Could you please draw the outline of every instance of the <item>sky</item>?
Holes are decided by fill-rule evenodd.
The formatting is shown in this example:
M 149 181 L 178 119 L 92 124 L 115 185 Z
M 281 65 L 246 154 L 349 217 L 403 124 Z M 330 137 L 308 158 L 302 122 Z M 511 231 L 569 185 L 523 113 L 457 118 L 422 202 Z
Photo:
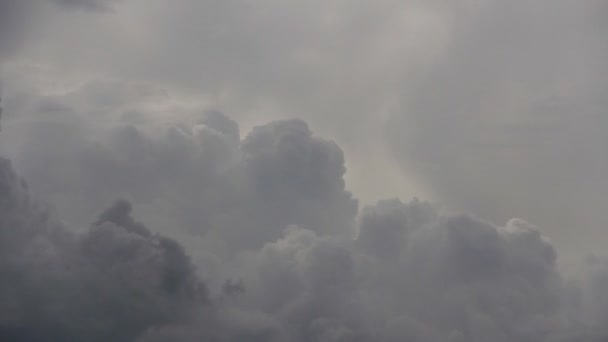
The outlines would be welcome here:
M 608 3 L 602 0 L 460 0 L 328 0 L 295 1 L 261 0 L 0 0 L 0 95 L 3 112 L 0 139 L 0 297 L 0 339 L 23 341 L 63 340 L 68 341 L 411 341 L 415 342 L 470 341 L 603 341 L 607 339 L 608 299 L 603 289 L 608 281 L 607 228 L 608 175 L 608 70 Z

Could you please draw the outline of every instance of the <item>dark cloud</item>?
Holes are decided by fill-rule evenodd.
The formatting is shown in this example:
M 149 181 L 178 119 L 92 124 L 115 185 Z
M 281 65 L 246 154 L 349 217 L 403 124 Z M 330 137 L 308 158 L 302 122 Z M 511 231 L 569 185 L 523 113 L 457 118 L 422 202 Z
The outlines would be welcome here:
M 465 215 L 444 215 L 431 204 L 416 199 L 406 204 L 397 199 L 381 201 L 360 211 L 357 221 L 357 201 L 345 188 L 344 152 L 333 142 L 315 136 L 303 120 L 282 120 L 256 127 L 240 141 L 239 125 L 217 110 L 194 115 L 191 119 L 151 124 L 144 115 L 134 122 L 117 113 L 106 127 L 94 126 L 78 109 L 67 115 L 63 110 L 79 104 L 58 96 L 51 101 L 59 105 L 23 105 L 19 110 L 42 108 L 49 115 L 46 120 L 34 120 L 2 133 L 12 142 L 17 134 L 22 140 L 7 150 L 18 150 L 16 165 L 31 181 L 33 190 L 57 206 L 57 211 L 73 222 L 90 222 L 98 209 L 119 195 L 137 202 L 138 215 L 151 224 L 151 229 L 132 217 L 130 201 L 119 200 L 98 216 L 91 229 L 74 234 L 58 223 L 55 230 L 63 238 L 46 243 L 62 255 L 56 264 L 67 273 L 56 276 L 57 288 L 79 289 L 79 296 L 62 298 L 71 317 L 83 312 L 105 324 L 98 327 L 87 321 L 78 324 L 80 331 L 66 324 L 58 334 L 93 334 L 104 338 L 131 339 L 138 335 L 143 341 L 191 341 L 199 339 L 281 341 L 518 341 L 568 341 L 605 336 L 600 324 L 606 309 L 599 292 L 603 271 L 599 261 L 571 285 L 557 267 L 557 251 L 536 227 L 515 218 L 502 227 Z M 51 214 L 37 215 L 16 176 L 8 171 L 6 185 L 19 190 L 5 191 L 9 203 L 27 203 L 5 209 L 33 222 L 19 225 L 19 233 L 6 233 L 12 247 L 6 255 L 20 256 L 37 234 L 48 240 L 50 223 Z M 56 300 L 54 296 L 31 285 L 28 291 L 41 294 L 40 308 L 7 300 L 4 313 L 15 312 L 9 305 L 46 317 L 47 301 Z M 124 108 L 122 96 L 113 96 L 95 105 L 105 108 Z M 38 268 L 14 266 L 33 277 L 48 277 Z M 193 256 L 194 264 L 178 243 L 155 233 L 177 237 Z M 7 333 L 16 334 L 31 322 L 24 318 Z M 196 274 L 204 275 L 207 286 L 203 286 Z
M 512 220 L 503 228 L 466 216 L 445 216 L 436 214 L 430 205 L 416 200 L 407 205 L 393 200 L 366 209 L 361 220 L 361 231 L 370 230 L 386 238 L 374 240 L 370 238 L 371 232 L 363 233 L 355 240 L 332 237 L 296 227 L 286 230 L 283 238 L 268 244 L 258 252 L 248 257 L 243 269 L 247 291 L 235 299 L 237 304 L 260 310 L 277 319 L 282 328 L 283 340 L 304 341 L 487 341 L 549 341 L 560 338 L 571 342 L 593 333 L 602 336 L 598 329 L 580 325 L 579 319 L 565 318 L 570 307 L 563 306 L 564 288 L 556 263 L 556 252 L 536 228 L 521 220 Z M 569 337 L 571 327 L 578 327 L 578 332 Z M 385 243 L 391 237 L 395 238 L 389 245 Z
M 244 140 L 241 148 L 247 172 L 251 180 L 256 193 L 255 199 L 260 201 L 260 206 L 267 206 L 267 213 L 286 215 L 293 218 L 280 224 L 284 227 L 290 224 L 300 224 L 308 226 L 313 230 L 326 229 L 334 229 L 338 232 L 344 231 L 357 212 L 357 203 L 349 192 L 345 191 L 345 183 L 343 177 L 346 171 L 343 151 L 333 142 L 320 139 L 313 136 L 306 123 L 300 120 L 288 120 L 275 122 L 255 128 Z M 269 219 L 275 223 L 279 217 Z
M 335 143 L 314 136 L 305 122 L 298 120 L 279 121 L 255 128 L 241 142 L 238 124 L 219 112 L 210 111 L 189 122 L 165 125 L 157 129 L 142 125 L 116 123 L 100 136 L 87 136 L 84 132 L 97 130 L 85 121 L 84 126 L 78 120 L 41 122 L 25 125 L 6 133 L 10 138 L 15 134 L 26 137 L 18 147 L 21 157 L 16 157 L 16 165 L 42 197 L 54 203 L 70 222 L 86 223 L 100 206 L 119 195 L 136 200 L 142 210 L 142 217 L 157 229 L 162 227 L 215 237 L 236 248 L 257 248 L 278 237 L 286 226 L 296 224 L 318 231 L 347 234 L 357 212 L 358 201 L 344 187 L 345 160 L 342 151 Z M 92 192 L 97 193 L 95 197 L 88 196 Z
M 428 203 L 422 202 L 416 199 L 407 206 L 397 199 L 380 201 L 374 207 L 365 207 L 362 211 L 359 226 L 359 233 L 357 241 L 358 247 L 367 253 L 379 257 L 384 258 L 388 261 L 393 260 L 397 260 L 406 242 L 407 233 L 412 230 L 417 230 L 423 225 L 429 223 L 436 215 L 435 209 Z
M 50 0 L 50 1 L 67 8 L 75 8 L 88 10 L 101 11 L 107 11 L 112 9 L 112 5 L 121 2 L 121 0 Z
M 130 202 L 123 199 L 119 199 L 112 206 L 103 212 L 95 223 L 96 226 L 108 222 L 120 226 L 133 233 L 146 237 L 150 236 L 150 233 L 144 225 L 134 220 L 130 215 L 132 208 Z
M 441 341 L 456 337 L 468 341 L 486 340 L 513 341 L 542 340 L 552 328 L 545 327 L 559 311 L 559 282 L 553 249 L 534 228 L 520 221 L 512 221 L 505 227 L 499 227 L 465 216 L 438 216 L 429 211 L 428 205 L 415 201 L 407 205 L 399 204 L 401 208 L 401 243 L 388 265 L 382 255 L 375 257 L 384 246 L 380 242 L 374 246 L 368 241 L 363 252 L 373 258 L 365 260 L 372 263 L 370 270 L 378 269 L 368 276 L 372 285 L 382 295 L 375 299 L 384 306 L 396 308 L 387 319 L 387 324 L 392 325 L 392 320 L 397 319 L 403 321 L 401 329 L 387 329 L 387 334 L 395 334 L 402 339 L 418 335 L 424 341 Z M 379 234 L 394 234 L 396 209 L 386 210 L 387 203 L 380 203 L 378 210 L 370 208 L 362 220 L 368 224 L 367 229 L 376 229 Z M 425 217 L 418 225 L 407 226 L 407 217 Z M 374 228 L 368 225 L 371 219 L 378 223 Z M 365 239 L 367 235 L 361 235 L 359 239 Z
M 66 341 L 102 341 L 106 340 L 131 341 L 152 327 L 167 325 L 184 320 L 200 310 L 206 309 L 209 300 L 204 286 L 195 275 L 193 266 L 178 243 L 168 238 L 150 234 L 144 226 L 135 222 L 129 215 L 130 206 L 122 200 L 102 214 L 98 222 L 84 235 L 75 235 L 54 219 L 52 214 L 30 199 L 24 182 L 15 175 L 8 161 L 1 159 L 0 164 L 0 195 L 1 199 L 0 242 L 2 247 L 0 271 L 3 275 L 0 285 L 0 336 L 2 340 L 19 341 L 61 340 Z
M 27 0 L 22 1 L 18 0 L 2 0 L 0 3 L 0 62 L 5 58 L 12 54 L 21 42 L 23 31 L 25 23 L 23 22 L 26 18 L 26 15 L 31 5 L 31 1 Z
M 7 159 L 0 159 L 0 339 L 12 341 L 268 341 L 567 342 L 608 340 L 607 262 L 602 256 L 591 257 L 574 271 L 557 264 L 565 253 L 542 234 L 565 228 L 579 236 L 586 222 L 604 222 L 603 158 L 595 147 L 604 146 L 602 74 L 596 72 L 604 59 L 603 16 L 599 2 L 503 2 L 395 1 L 332 3 L 313 1 L 298 7 L 271 1 L 251 6 L 232 1 L 187 1 L 133 7 L 104 20 L 74 11 L 49 11 L 61 19 L 53 23 L 30 56 L 69 67 L 47 81 L 37 72 L 47 65 L 11 67 L 6 102 L 11 115 L 2 133 L 0 150 L 11 155 L 16 169 L 28 180 L 30 188 L 16 175 Z M 313 121 L 323 130 L 339 127 L 351 145 L 365 149 L 387 112 L 393 113 L 388 130 L 395 155 L 431 186 L 432 194 L 449 205 L 505 224 L 500 226 L 469 215 L 448 214 L 426 201 L 383 200 L 362 209 L 345 184 L 346 162 L 342 149 L 333 141 L 316 136 L 304 119 L 274 120 L 242 133 L 238 123 L 214 108 L 211 97 L 253 111 L 270 108 L 270 117 L 297 114 Z M 0 1 L 0 62 L 6 61 L 23 40 L 25 18 L 49 9 L 43 1 Z M 111 10 L 115 1 L 52 1 L 61 8 Z M 200 87 L 210 98 L 191 100 L 175 97 L 175 84 Z M 369 170 L 382 169 L 368 153 L 353 149 Z M 393 186 L 375 171 L 367 180 L 371 187 Z M 79 70 L 101 71 L 108 79 L 89 81 Z M 542 223 L 542 230 L 512 214 L 524 215 Z M 111 74 L 141 79 L 135 82 L 112 79 Z M 54 210 L 32 199 L 30 192 L 50 203 Z
M 235 143 L 240 142 L 240 132 L 238 124 L 236 122 L 217 110 L 212 110 L 205 113 L 204 117 L 201 121 L 201 125 L 202 124 L 233 139 Z
M 30 199 L 25 183 L 14 174 L 8 161 L 2 159 L 0 183 L 1 206 L 0 235 L 3 280 L 0 284 L 0 336 L 13 340 L 91 340 L 192 341 L 204 339 L 220 341 L 453 341 L 573 341 L 605 337 L 602 324 L 607 311 L 601 290 L 606 279 L 605 264 L 599 259 L 589 259 L 588 270 L 576 285 L 566 285 L 557 267 L 557 252 L 535 227 L 517 218 L 500 227 L 468 216 L 442 215 L 428 203 L 417 200 L 405 204 L 398 200 L 383 201 L 362 211 L 355 237 L 311 224 L 289 227 L 281 237 L 263 233 L 263 227 L 243 220 L 235 232 L 254 228 L 264 237 L 262 245 L 243 248 L 230 242 L 232 235 L 217 234 L 207 238 L 235 251 L 235 259 L 209 248 L 221 261 L 222 276 L 211 281 L 222 284 L 217 297 L 202 284 L 189 257 L 177 241 L 155 234 L 131 216 L 131 203 L 121 199 L 102 212 L 90 229 L 78 234 L 69 231 L 47 210 Z M 285 121 L 259 127 L 246 138 L 241 152 L 249 163 L 240 170 L 254 169 L 254 180 L 269 174 L 279 183 L 265 183 L 252 194 L 272 204 L 276 195 L 285 203 L 272 205 L 311 210 L 284 195 L 288 192 L 311 194 L 324 201 L 321 188 L 303 189 L 299 179 L 301 170 L 304 184 L 340 176 L 342 169 L 333 163 L 333 144 L 313 137 L 302 121 Z M 243 203 L 246 211 L 274 215 L 266 206 Z M 275 216 L 277 224 L 287 224 L 284 216 Z M 323 191 L 342 193 L 326 185 Z M 317 162 L 319 152 L 326 162 Z M 263 166 L 256 164 L 255 159 L 263 160 Z

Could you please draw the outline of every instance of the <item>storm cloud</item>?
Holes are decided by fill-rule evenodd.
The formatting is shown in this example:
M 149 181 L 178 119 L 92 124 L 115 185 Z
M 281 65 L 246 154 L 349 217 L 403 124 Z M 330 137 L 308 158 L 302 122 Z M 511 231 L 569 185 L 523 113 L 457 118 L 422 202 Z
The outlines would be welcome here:
M 25 183 L 15 175 L 8 161 L 3 159 L 1 163 L 2 183 L 2 218 L 1 225 L 2 263 L 0 336 L 5 340 L 22 341 L 61 340 L 70 341 L 84 340 L 97 341 L 109 340 L 130 341 L 154 326 L 170 324 L 189 316 L 194 311 L 204 309 L 208 302 L 206 289 L 196 276 L 192 265 L 180 246 L 173 240 L 152 234 L 143 226 L 130 217 L 130 208 L 127 202 L 119 201 L 101 215 L 97 223 L 82 235 L 75 235 L 44 208 L 29 197 Z
M 4 115 L 0 141 L 0 213 L 0 339 L 15 341 L 125 341 L 428 342 L 569 342 L 606 340 L 608 261 L 600 248 L 605 240 L 606 161 L 601 146 L 605 145 L 605 78 L 600 66 L 605 56 L 605 6 L 599 1 L 462 1 L 312 1 L 301 3 L 221 1 L 0 0 L 0 75 Z
M 344 158 L 338 145 L 314 136 L 302 120 L 277 121 L 254 129 L 241 142 L 236 123 L 219 112 L 210 112 L 196 123 L 175 125 L 152 132 L 129 124 L 111 128 L 106 140 L 90 141 L 80 136 L 77 145 L 82 151 L 67 151 L 73 165 L 54 165 L 53 159 L 64 163 L 70 159 L 51 147 L 47 153 L 48 172 L 43 175 L 30 174 L 39 183 L 68 184 L 67 177 L 86 192 L 125 195 L 142 204 L 142 217 L 156 222 L 155 229 L 164 234 L 178 234 L 197 256 L 198 271 L 178 242 L 155 233 L 131 216 L 132 204 L 120 199 L 100 214 L 89 229 L 72 232 L 50 212 L 31 200 L 24 182 L 15 175 L 8 161 L 3 161 L 3 253 L 5 278 L 3 290 L 3 334 L 15 339 L 40 340 L 42 335 L 74 338 L 157 341 L 172 340 L 193 341 L 198 339 L 281 341 L 572 341 L 605 337 L 601 323 L 607 311 L 601 296 L 606 264 L 600 259 L 588 259 L 585 271 L 574 279 L 559 272 L 557 251 L 535 226 L 516 218 L 501 227 L 466 215 L 443 214 L 431 204 L 416 199 L 406 204 L 397 199 L 385 200 L 364 208 L 356 219 L 357 203 L 344 188 Z M 73 203 L 93 198 L 64 189 L 53 201 Z M 76 175 L 52 170 L 56 167 L 82 171 Z M 177 218 L 163 221 L 170 226 L 160 225 L 162 214 Z M 90 200 L 79 207 L 96 206 L 98 201 Z M 145 198 L 163 199 L 146 203 Z M 57 313 L 66 321 L 56 322 Z M 52 200 L 54 192 L 43 194 Z

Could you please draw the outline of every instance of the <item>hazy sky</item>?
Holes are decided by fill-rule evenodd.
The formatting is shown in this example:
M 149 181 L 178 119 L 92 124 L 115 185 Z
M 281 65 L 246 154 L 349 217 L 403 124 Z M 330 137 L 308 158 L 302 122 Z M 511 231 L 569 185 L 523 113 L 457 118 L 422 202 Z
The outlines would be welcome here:
M 4 108 L 0 141 L 0 170 L 0 243 L 50 251 L 59 270 L 67 264 L 71 274 L 44 274 L 38 252 L 0 252 L 7 262 L 0 271 L 18 274 L 19 281 L 0 285 L 0 337 L 36 342 L 46 335 L 65 340 L 84 338 L 157 341 L 216 339 L 220 341 L 587 341 L 606 338 L 599 323 L 608 318 L 608 297 L 599 293 L 607 277 L 608 131 L 608 2 L 601 0 L 375 0 L 309 0 L 0 0 L 0 94 Z M 60 299 L 45 291 L 34 301 L 36 277 L 49 278 L 56 289 L 83 289 L 82 297 L 105 295 L 118 305 L 100 313 L 98 304 L 79 298 Z M 46 318 L 65 309 L 74 320 L 85 310 L 96 319 L 63 325 Z M 128 302 L 128 288 L 142 289 L 146 304 Z M 146 279 L 178 279 L 179 291 L 164 283 L 148 288 Z M 113 326 L 112 310 L 127 311 L 124 326 Z M 129 265 L 115 266 L 112 257 L 125 252 Z M 33 235 L 13 237 L 12 224 Z M 24 284 L 32 288 L 8 300 Z M 54 301 L 67 302 L 66 309 L 53 306 Z M 149 271 L 145 258 L 157 260 Z M 137 309 L 151 314 L 139 320 Z M 111 276 L 128 278 L 116 285 Z M 559 271 L 575 264 L 577 272 Z
M 597 240 L 608 221 L 602 211 L 608 195 L 606 144 L 608 140 L 605 96 L 608 78 L 601 64 L 608 56 L 606 5 L 604 1 L 459 1 L 311 1 L 291 3 L 276 1 L 57 1 L 54 7 L 41 0 L 5 1 L 7 20 L 20 25 L 18 34 L 2 39 L 7 50 L 20 43 L 20 51 L 12 55 L 4 76 L 23 88 L 10 87 L 4 92 L 34 90 L 61 96 L 84 85 L 102 92 L 80 100 L 82 106 L 101 106 L 103 101 L 120 101 L 122 106 L 141 105 L 217 108 L 238 121 L 244 134 L 254 126 L 270 119 L 299 117 L 307 121 L 319 135 L 336 140 L 346 152 L 348 185 L 365 203 L 392 196 L 429 198 L 457 211 L 464 211 L 502 223 L 515 215 L 535 222 L 561 245 L 576 239 L 600 251 L 604 241 Z M 139 99 L 137 93 L 107 83 L 154 88 L 157 93 Z M 93 120 L 106 123 L 117 120 L 101 110 Z M 170 121 L 178 114 L 168 109 L 159 115 Z M 20 121 L 17 114 L 7 114 L 7 124 Z M 36 121 L 52 116 L 42 112 Z M 580 237 L 593 235 L 583 242 Z

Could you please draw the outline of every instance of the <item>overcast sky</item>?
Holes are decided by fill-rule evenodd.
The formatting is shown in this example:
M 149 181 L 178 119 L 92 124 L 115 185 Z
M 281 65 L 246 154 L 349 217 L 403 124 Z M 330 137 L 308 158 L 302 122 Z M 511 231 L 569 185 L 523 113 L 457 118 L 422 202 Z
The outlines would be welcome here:
M 180 298 L 159 296 L 154 288 L 149 320 L 130 318 L 115 336 L 89 321 L 81 331 L 57 329 L 57 336 L 155 340 L 196 340 L 201 338 L 298 341 L 586 341 L 606 335 L 594 324 L 608 318 L 608 299 L 595 293 L 608 274 L 605 247 L 608 242 L 608 97 L 608 2 L 601 0 L 400 0 L 309 0 L 0 0 L 0 93 L 3 109 L 0 152 L 3 157 L 0 193 L 5 230 L 15 220 L 47 237 L 52 223 L 26 219 L 44 211 L 78 242 L 48 237 L 53 250 L 67 251 L 55 262 L 109 266 L 104 252 L 129 248 L 122 235 L 135 234 L 139 253 L 130 267 L 144 269 L 143 255 L 163 255 L 169 269 L 179 269 Z M 37 341 L 40 335 L 19 335 L 29 326 L 47 330 L 46 311 L 32 309 L 29 301 L 5 303 L 14 286 L 0 284 L 0 335 Z M 127 308 L 120 285 L 80 270 L 53 286 L 69 288 L 97 281 Z M 13 257 L 24 260 L 27 280 L 41 272 L 33 255 Z M 69 308 L 71 315 L 98 308 L 89 302 Z M 209 292 L 202 295 L 193 289 L 200 278 Z M 30 244 L 33 238 L 9 239 L 1 243 Z M 141 277 L 164 277 L 158 266 Z M 98 243 L 90 254 L 72 251 Z M 222 326 L 218 330 L 190 327 L 195 320 L 202 327 Z M 449 300 L 433 298 L 437 292 L 448 293 Z M 487 297 L 476 298 L 474 291 L 489 291 Z M 138 276 L 128 286 L 141 286 Z M 22 190 L 18 176 L 29 184 Z

